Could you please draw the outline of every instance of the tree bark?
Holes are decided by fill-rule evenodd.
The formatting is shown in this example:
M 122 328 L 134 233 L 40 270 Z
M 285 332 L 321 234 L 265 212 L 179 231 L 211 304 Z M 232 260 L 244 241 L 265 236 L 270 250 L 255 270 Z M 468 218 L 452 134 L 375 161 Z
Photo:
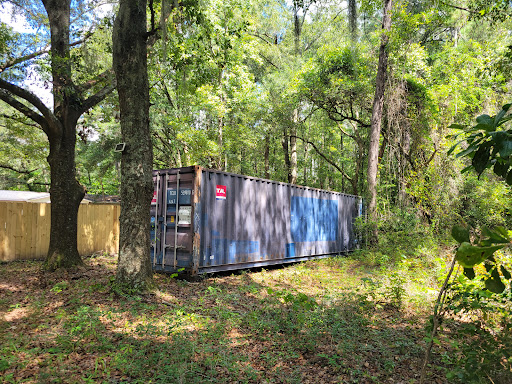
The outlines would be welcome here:
M 292 122 L 290 130 L 289 142 L 290 164 L 289 180 L 287 181 L 291 184 L 297 184 L 298 168 L 297 145 L 297 137 L 296 139 L 297 131 L 297 126 L 299 123 L 299 110 L 297 106 L 293 111 Z
M 264 164 L 265 178 L 268 179 L 270 178 L 270 174 L 269 170 L 270 168 L 269 164 L 270 146 L 270 132 L 266 132 L 265 139 L 264 159 Z
M 367 175 L 369 199 L 368 210 L 372 226 L 371 243 L 375 244 L 378 243 L 377 212 L 377 188 L 378 166 L 379 145 L 382 117 L 388 57 L 387 47 L 389 39 L 388 33 L 391 27 L 391 20 L 392 0 L 384 0 L 384 11 L 382 25 L 383 33 L 382 31 L 381 42 L 379 52 L 379 58 L 376 82 L 376 86 L 371 119 L 370 140 L 368 155 L 368 168 Z
M 62 127 L 62 135 L 54 136 L 50 140 L 50 153 L 47 159 L 50 165 L 51 181 L 50 191 L 51 203 L 51 217 L 49 250 L 45 262 L 45 270 L 55 270 L 59 268 L 67 268 L 82 264 L 82 260 L 79 254 L 77 246 L 77 222 L 79 205 L 85 194 L 85 188 L 76 180 L 75 152 L 76 123 L 70 123 Z
M 291 178 L 291 166 L 289 148 L 289 138 L 288 131 L 286 127 L 284 127 L 283 131 L 283 135 L 281 143 L 283 148 L 285 165 L 287 174 L 287 181 L 289 182 Z
M 146 0 L 121 0 L 114 26 L 113 39 L 113 63 L 118 85 L 121 131 L 126 147 L 122 154 L 121 169 L 121 191 L 120 244 L 119 257 L 116 278 L 116 284 L 123 290 L 143 292 L 151 288 L 153 283 L 150 256 L 150 204 L 153 192 L 152 171 L 152 146 L 149 125 L 149 87 L 147 71 L 146 10 Z
M 348 0 L 348 11 L 349 25 L 349 29 L 350 35 L 352 42 L 356 42 L 357 38 L 357 4 L 356 0 Z

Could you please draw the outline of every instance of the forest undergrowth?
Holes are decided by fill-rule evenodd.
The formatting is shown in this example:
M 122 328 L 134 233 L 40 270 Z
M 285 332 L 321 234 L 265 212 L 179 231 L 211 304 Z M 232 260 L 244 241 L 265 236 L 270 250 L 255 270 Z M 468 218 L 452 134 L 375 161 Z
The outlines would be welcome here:
M 418 383 L 426 341 L 429 316 L 452 249 L 438 246 L 427 237 L 410 238 L 407 248 L 382 246 L 380 251 L 358 251 L 350 255 L 306 262 L 268 270 L 249 270 L 234 274 L 209 275 L 192 282 L 161 274 L 154 276 L 159 288 L 151 295 L 140 297 L 120 296 L 111 288 L 117 259 L 108 255 L 97 255 L 86 259 L 85 267 L 71 272 L 41 273 L 41 262 L 28 261 L 3 264 L 0 270 L 0 376 L 3 383 L 375 383 Z M 452 324 L 439 334 L 428 369 L 428 383 L 456 382 L 464 377 L 461 356 L 465 354 L 460 332 L 455 332 Z M 511 377 L 511 372 L 491 370 L 482 377 L 468 382 L 503 382 Z M 473 332 L 469 341 L 480 346 L 490 342 L 489 336 Z

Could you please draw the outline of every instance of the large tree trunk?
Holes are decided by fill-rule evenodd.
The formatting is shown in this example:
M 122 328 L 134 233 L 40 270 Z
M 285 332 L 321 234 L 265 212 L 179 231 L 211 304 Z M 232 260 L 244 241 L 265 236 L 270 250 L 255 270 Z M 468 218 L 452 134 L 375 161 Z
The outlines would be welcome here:
M 288 182 L 291 184 L 297 184 L 298 168 L 297 145 L 297 127 L 299 119 L 299 111 L 296 107 L 293 112 L 292 120 L 292 124 L 290 130 L 289 144 L 290 158 L 290 167 L 289 178 Z
M 352 42 L 356 42 L 357 38 L 357 4 L 356 0 L 348 0 L 348 9 L 349 29 L 350 35 Z
M 388 33 L 391 27 L 391 20 L 392 0 L 384 0 L 384 10 L 382 26 L 383 32 L 380 45 L 378 66 L 376 82 L 376 86 L 371 119 L 371 124 L 370 141 L 368 155 L 368 169 L 367 173 L 369 200 L 368 209 L 372 226 L 371 243 L 375 244 L 378 243 L 377 212 L 377 184 L 378 166 L 379 144 L 382 118 L 388 56 L 387 47 L 389 38 Z
M 76 124 L 72 124 L 63 127 L 63 136 L 50 141 L 50 153 L 48 157 L 51 173 L 51 185 L 50 189 L 51 203 L 51 222 L 49 251 L 45 263 L 45 268 L 49 270 L 55 270 L 62 267 L 66 268 L 82 264 L 82 260 L 77 250 L 77 221 L 79 205 L 85 194 L 85 188 L 76 180 L 75 157 L 75 144 Z
M 120 246 L 116 280 L 117 285 L 123 289 L 147 291 L 152 286 L 152 272 L 150 258 L 150 204 L 153 192 L 152 171 L 152 147 L 149 128 L 149 87 L 147 74 L 146 9 L 146 0 L 121 0 L 114 27 L 113 40 L 113 62 L 117 80 L 120 109 L 121 133 L 126 146 L 122 154 L 121 171 L 121 205 L 120 228 Z
M 85 194 L 85 190 L 76 179 L 75 156 L 76 130 L 76 124 L 80 114 L 79 107 L 76 103 L 78 99 L 72 81 L 69 43 L 70 17 L 70 1 L 50 0 L 43 1 L 49 20 L 51 35 L 51 59 L 54 111 L 54 119 L 50 119 L 47 132 L 50 145 L 50 152 L 48 159 L 51 171 L 51 185 L 50 189 L 51 203 L 51 224 L 49 249 L 45 263 L 45 269 L 54 270 L 63 267 L 71 267 L 82 263 L 77 247 L 77 221 L 79 205 Z

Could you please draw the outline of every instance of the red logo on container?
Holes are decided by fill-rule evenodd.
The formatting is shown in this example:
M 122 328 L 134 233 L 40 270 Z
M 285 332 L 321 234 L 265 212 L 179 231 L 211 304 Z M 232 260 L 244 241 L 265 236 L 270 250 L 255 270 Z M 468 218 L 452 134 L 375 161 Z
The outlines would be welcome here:
M 226 186 L 222 185 L 217 185 L 216 188 L 216 199 L 219 200 L 226 200 Z
M 157 194 L 155 190 L 153 194 L 153 200 L 152 198 L 151 204 L 156 204 L 157 202 L 157 196 L 156 196 Z

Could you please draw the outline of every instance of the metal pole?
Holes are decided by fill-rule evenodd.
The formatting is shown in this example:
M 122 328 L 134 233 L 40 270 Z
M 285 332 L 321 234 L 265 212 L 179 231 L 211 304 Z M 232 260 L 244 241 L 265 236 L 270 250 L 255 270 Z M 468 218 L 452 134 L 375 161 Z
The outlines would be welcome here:
M 167 196 L 168 190 L 168 174 L 166 174 L 165 177 L 165 185 L 164 212 L 163 227 L 164 229 L 162 238 L 161 243 L 162 241 L 162 268 L 164 268 L 165 262 L 165 256 L 167 247 L 166 243 L 167 225 L 168 195 Z
M 157 265 L 156 264 L 156 255 L 157 251 L 156 246 L 157 241 L 158 217 L 159 198 L 160 182 L 160 176 L 161 175 L 157 174 L 156 184 L 156 202 L 155 206 L 154 227 L 154 232 L 153 253 L 153 266 Z
M 174 269 L 176 269 L 177 265 L 177 245 L 178 225 L 178 219 L 179 199 L 179 194 L 180 174 L 178 170 L 177 177 L 177 181 L 176 198 L 176 202 L 175 231 L 174 253 Z

